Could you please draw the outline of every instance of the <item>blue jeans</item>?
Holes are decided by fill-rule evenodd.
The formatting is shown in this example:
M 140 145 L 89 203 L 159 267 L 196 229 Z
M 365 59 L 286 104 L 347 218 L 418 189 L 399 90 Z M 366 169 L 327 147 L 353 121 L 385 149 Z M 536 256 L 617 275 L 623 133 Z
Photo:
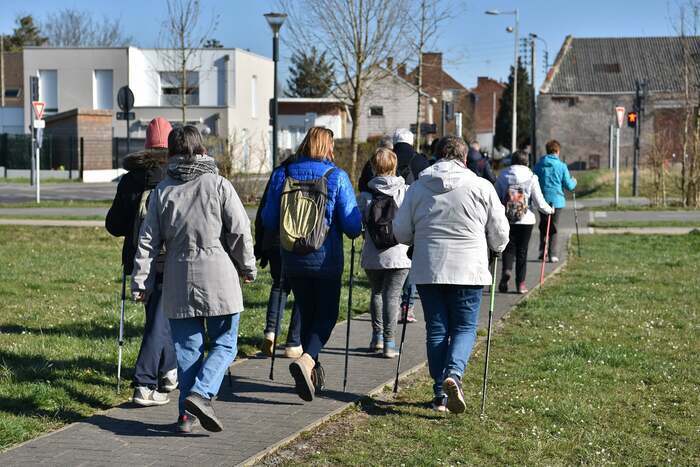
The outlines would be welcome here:
M 179 399 L 179 414 L 184 415 L 184 400 L 192 392 L 196 393 L 203 397 L 210 399 L 217 395 L 226 371 L 235 358 L 237 351 L 237 341 L 240 313 L 236 314 L 201 318 L 171 319 L 170 323 L 177 358 L 180 394 Z M 209 339 L 210 349 L 205 359 L 204 355 L 205 332 Z
M 435 396 L 443 396 L 442 382 L 448 375 L 453 374 L 462 377 L 476 339 L 479 313 L 481 303 L 483 286 L 477 286 L 434 284 L 419 284 L 417 287 L 422 303 L 426 325 L 426 340 L 429 372 L 434 381 L 434 390 Z
M 267 307 L 265 333 L 269 332 L 278 333 L 285 309 L 288 296 L 291 291 L 291 284 L 288 278 L 282 278 L 282 269 L 281 260 L 278 254 L 276 255 L 272 254 L 269 259 L 269 263 L 272 280 L 272 284 Z M 301 320 L 298 302 L 295 298 L 294 306 L 292 310 L 286 344 L 288 346 L 301 346 Z
M 169 322 L 160 306 L 161 290 L 157 287 L 150 296 L 145 306 L 146 315 L 144 333 L 135 368 L 133 380 L 135 386 L 147 386 L 154 389 L 158 386 L 159 380 L 165 373 L 177 367 L 177 363 L 171 333 Z
M 403 286 L 401 298 L 401 306 L 402 310 L 405 307 L 409 309 L 413 308 L 414 304 L 414 296 L 416 288 L 416 285 L 412 283 L 412 279 L 409 272 L 409 275 L 407 276 Z

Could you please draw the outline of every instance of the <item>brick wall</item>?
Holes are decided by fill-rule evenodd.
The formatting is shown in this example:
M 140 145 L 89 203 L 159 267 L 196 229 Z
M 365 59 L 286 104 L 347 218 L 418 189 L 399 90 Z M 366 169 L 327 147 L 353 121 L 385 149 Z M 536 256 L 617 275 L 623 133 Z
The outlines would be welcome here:
M 113 136 L 112 131 L 112 112 L 105 110 L 81 109 L 73 109 L 46 117 L 46 133 L 54 137 L 57 142 L 56 147 L 61 156 L 66 159 L 70 157 L 69 152 L 78 150 L 80 138 L 83 138 L 83 170 L 108 170 L 113 168 L 112 155 Z
M 493 129 L 494 118 L 500 108 L 500 101 L 506 85 L 487 77 L 478 77 L 477 86 L 470 91 L 475 95 L 474 118 L 474 129 L 476 133 L 491 133 Z M 494 96 L 495 98 L 495 115 L 494 112 Z

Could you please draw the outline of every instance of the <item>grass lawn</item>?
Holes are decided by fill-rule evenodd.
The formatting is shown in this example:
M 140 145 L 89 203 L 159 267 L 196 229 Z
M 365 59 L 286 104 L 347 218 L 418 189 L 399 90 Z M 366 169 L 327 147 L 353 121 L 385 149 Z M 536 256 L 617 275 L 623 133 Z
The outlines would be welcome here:
M 613 170 L 605 169 L 594 169 L 596 170 L 577 171 L 571 173 L 577 180 L 576 194 L 581 198 L 591 197 L 595 198 L 608 197 L 614 197 L 615 191 L 615 178 Z M 640 169 L 639 181 L 640 195 L 649 198 L 653 198 L 652 174 L 650 170 L 646 169 Z M 628 197 L 632 196 L 632 169 L 620 170 L 620 197 Z M 676 181 L 676 173 L 674 172 L 668 176 L 667 183 L 667 197 L 672 198 L 680 197 L 680 189 L 675 185 L 679 185 Z
M 589 227 L 598 228 L 633 228 L 656 227 L 700 227 L 700 220 L 655 220 L 633 221 L 604 221 L 596 221 L 589 223 Z
M 0 450 L 124 401 L 132 394 L 128 387 L 118 396 L 115 391 L 116 377 L 118 318 L 118 291 L 120 287 L 120 262 L 121 240 L 111 237 L 102 228 L 63 228 L 0 226 L 0 256 L 4 259 L 0 272 L 0 295 L 2 299 L 0 318 Z M 268 268 L 259 272 L 258 281 L 243 288 L 246 310 L 242 316 L 239 335 L 240 355 L 253 355 L 261 342 L 267 298 L 271 282 Z M 129 381 L 138 350 L 143 324 L 143 307 L 128 301 L 124 355 L 125 379 Z M 358 314 L 368 309 L 369 296 L 366 279 L 363 274 L 357 277 L 352 310 Z M 347 290 L 344 286 L 341 305 L 341 317 L 346 315 Z M 282 342 L 286 336 L 289 311 L 285 315 Z
M 25 219 L 48 220 L 105 220 L 105 216 L 93 215 L 79 216 L 81 215 L 72 215 L 64 216 L 52 214 L 43 215 L 41 214 L 34 214 L 30 215 L 22 214 L 18 215 L 12 214 L 0 214 L 0 219 Z
M 321 427 L 317 435 L 306 435 L 289 463 L 331 465 L 579 465 L 623 464 L 628 465 L 698 465 L 700 461 L 700 344 L 700 283 L 696 280 L 700 258 L 700 235 L 673 236 L 583 236 L 585 257 L 573 259 L 561 275 L 548 282 L 544 289 L 517 307 L 493 340 L 490 387 L 486 421 L 478 417 L 483 367 L 483 352 L 477 353 L 465 376 L 464 385 L 468 407 L 466 414 L 442 416 L 424 407 L 433 395 L 425 373 L 413 381 L 395 400 L 386 393 L 341 416 L 336 423 Z
M 0 203 L 0 208 L 62 208 L 85 207 L 101 207 L 108 208 L 112 205 L 112 200 L 43 200 L 38 205 L 35 201 L 27 202 L 5 203 Z

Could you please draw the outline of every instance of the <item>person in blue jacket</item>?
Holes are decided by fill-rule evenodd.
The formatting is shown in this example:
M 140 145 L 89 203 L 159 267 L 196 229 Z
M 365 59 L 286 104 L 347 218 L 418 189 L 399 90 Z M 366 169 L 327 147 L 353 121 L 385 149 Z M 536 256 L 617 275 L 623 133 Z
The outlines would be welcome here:
M 264 229 L 279 230 L 281 196 L 287 174 L 296 180 L 303 181 L 318 179 L 327 174 L 328 197 L 326 203 L 325 220 L 329 228 L 326 238 L 319 249 L 303 255 L 281 248 L 281 257 L 285 276 L 289 281 L 300 311 L 301 319 L 301 343 L 304 354 L 290 364 L 290 372 L 295 380 L 296 393 L 304 400 L 312 401 L 317 388 L 321 389 L 323 385 L 323 372 L 318 361 L 318 355 L 327 342 L 336 323 L 339 313 L 342 271 L 344 267 L 343 234 L 351 238 L 357 238 L 362 232 L 361 216 L 351 182 L 346 172 L 334 165 L 333 134 L 331 130 L 319 126 L 310 129 L 297 150 L 294 161 L 284 167 L 278 167 L 271 176 L 267 200 L 261 213 Z
M 561 210 L 567 205 L 563 190 L 572 191 L 576 188 L 577 181 L 570 175 L 567 165 L 559 159 L 560 149 L 560 143 L 555 140 L 551 140 L 546 143 L 547 154 L 541 158 L 533 169 L 539 180 L 545 200 L 556 211 L 551 216 L 550 234 L 548 250 L 548 260 L 553 263 L 559 262 L 557 246 L 557 225 Z M 539 260 L 544 258 L 544 245 L 547 231 L 548 215 L 540 214 L 539 230 L 540 235 Z

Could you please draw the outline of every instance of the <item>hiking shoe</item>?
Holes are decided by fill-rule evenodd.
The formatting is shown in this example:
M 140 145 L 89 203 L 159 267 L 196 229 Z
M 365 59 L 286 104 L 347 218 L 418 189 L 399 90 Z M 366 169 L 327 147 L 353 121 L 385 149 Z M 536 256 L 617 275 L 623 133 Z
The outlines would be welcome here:
M 146 386 L 136 386 L 134 390 L 133 399 L 132 399 L 135 404 L 145 407 L 154 406 L 166 405 L 169 401 L 167 394 L 159 392 L 155 389 L 151 389 Z
M 397 349 L 396 351 L 395 343 L 391 340 L 386 340 L 384 343 L 383 353 L 383 357 L 386 358 L 395 358 L 398 354 Z
M 312 382 L 315 387 L 315 393 L 318 394 L 325 388 L 325 371 L 319 362 L 317 361 L 312 371 L 311 378 Z
M 384 348 L 384 343 L 383 338 L 381 334 L 373 334 L 369 347 L 369 351 L 373 353 L 377 352 L 381 352 Z
M 400 319 L 398 321 L 399 324 L 403 324 L 405 322 L 410 323 L 414 323 L 418 320 L 415 317 L 412 306 L 411 308 L 410 306 L 407 310 L 406 307 L 402 307 L 402 311 Z
M 510 279 L 510 274 L 508 274 L 504 273 L 499 281 L 498 290 L 501 293 L 507 293 L 508 289 L 508 283 Z
M 275 332 L 265 332 L 261 349 L 264 355 L 271 357 L 273 354 L 274 348 Z
M 158 390 L 163 393 L 168 393 L 174 390 L 178 387 L 177 368 L 170 370 L 163 375 L 160 380 L 160 384 Z
M 289 366 L 290 373 L 295 382 L 295 389 L 300 398 L 309 402 L 314 400 L 315 387 L 311 377 L 313 368 L 315 367 L 316 363 L 312 357 L 309 354 L 305 353 L 300 357 L 292 362 Z
M 525 282 L 523 280 L 518 286 L 518 293 L 521 294 L 527 294 L 529 291 L 527 287 Z
M 199 426 L 199 420 L 194 416 L 186 412 L 185 415 L 179 416 L 177 422 L 176 431 L 179 433 L 191 433 L 195 427 Z
M 299 346 L 289 346 L 285 347 L 284 353 L 284 357 L 286 358 L 295 359 L 299 358 L 303 353 L 303 349 L 301 345 L 297 345 Z
M 441 396 L 436 396 L 433 400 L 431 404 L 431 409 L 436 411 L 439 412 L 446 412 L 448 411 L 447 406 L 447 396 L 443 395 Z
M 466 405 L 460 379 L 456 374 L 450 374 L 443 382 L 443 389 L 447 394 L 447 402 L 446 406 L 449 411 L 453 413 L 463 413 L 466 409 Z
M 550 263 L 557 263 L 559 262 L 559 258 L 557 256 L 553 256 L 551 257 L 550 258 Z
M 206 430 L 212 432 L 219 432 L 223 430 L 223 425 L 216 415 L 211 400 L 203 397 L 197 393 L 191 392 L 185 400 L 184 404 L 187 411 L 199 419 L 202 427 Z

